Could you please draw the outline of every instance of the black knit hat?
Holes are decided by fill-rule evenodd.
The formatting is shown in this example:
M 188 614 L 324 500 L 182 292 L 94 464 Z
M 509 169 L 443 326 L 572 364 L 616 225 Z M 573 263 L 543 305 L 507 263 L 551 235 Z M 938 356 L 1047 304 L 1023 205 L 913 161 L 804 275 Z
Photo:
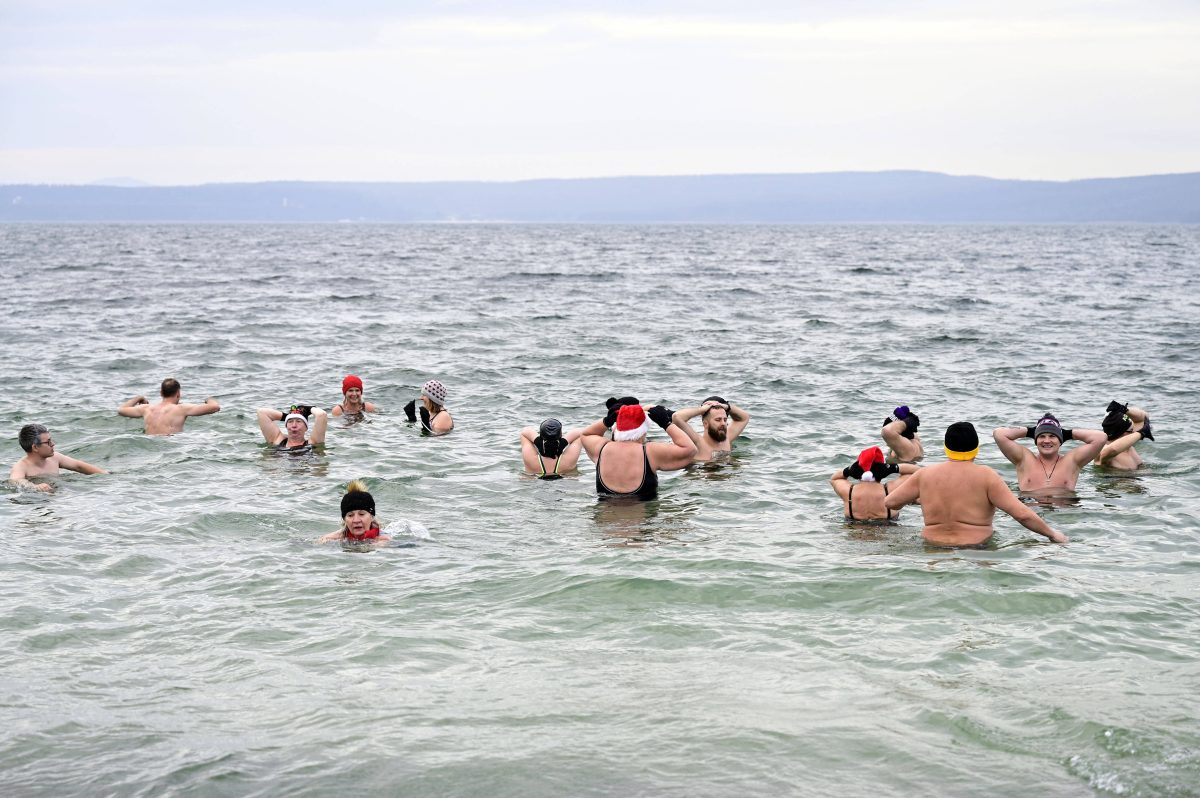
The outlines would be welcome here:
M 341 515 L 344 519 L 351 512 L 355 510 L 365 510 L 373 516 L 376 514 L 374 499 L 369 492 L 361 490 L 352 490 L 344 494 L 341 500 Z
M 948 457 L 953 460 L 971 460 L 977 455 L 979 446 L 979 439 L 973 424 L 964 421 L 951 424 L 946 431 L 944 441 L 944 448 Z

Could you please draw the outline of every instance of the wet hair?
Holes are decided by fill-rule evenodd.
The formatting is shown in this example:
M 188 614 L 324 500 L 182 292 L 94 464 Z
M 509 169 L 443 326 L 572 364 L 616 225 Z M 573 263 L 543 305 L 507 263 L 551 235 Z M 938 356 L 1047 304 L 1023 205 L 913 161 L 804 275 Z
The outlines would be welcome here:
M 34 445 L 41 434 L 50 432 L 46 426 L 39 424 L 27 424 L 22 427 L 19 432 L 18 438 L 20 446 L 26 453 L 30 453 Z
M 174 396 L 180 393 L 181 387 L 180 383 L 175 378 L 165 378 L 161 384 L 160 393 L 163 398 Z

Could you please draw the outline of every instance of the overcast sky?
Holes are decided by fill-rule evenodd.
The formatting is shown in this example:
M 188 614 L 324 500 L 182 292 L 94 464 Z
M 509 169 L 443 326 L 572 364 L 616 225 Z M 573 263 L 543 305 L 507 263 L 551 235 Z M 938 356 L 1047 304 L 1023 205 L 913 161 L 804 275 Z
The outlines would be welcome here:
M 669 1 L 350 2 L 351 10 L 305 0 L 169 2 L 162 0 L 0 0 L 0 182 L 84 183 L 122 175 L 161 185 L 282 179 L 389 181 L 905 169 L 1016 178 L 1052 179 L 1200 171 L 1200 3 L 1194 0 L 950 2 L 827 1 L 751 2 Z

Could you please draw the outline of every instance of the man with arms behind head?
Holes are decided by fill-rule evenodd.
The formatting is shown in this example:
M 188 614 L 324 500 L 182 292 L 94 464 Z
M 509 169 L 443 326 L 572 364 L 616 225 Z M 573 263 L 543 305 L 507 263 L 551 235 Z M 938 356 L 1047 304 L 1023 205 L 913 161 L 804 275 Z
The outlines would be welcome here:
M 730 452 L 732 442 L 742 433 L 749 421 L 749 413 L 718 396 L 713 395 L 705 399 L 700 406 L 681 409 L 673 414 L 672 419 L 673 423 L 684 431 L 696 446 L 695 461 L 711 461 L 717 452 Z M 698 415 L 702 417 L 703 434 L 697 434 L 689 422 Z
M 1141 466 L 1143 461 L 1134 448 L 1143 439 L 1154 440 L 1148 412 L 1140 408 L 1118 403 L 1114 399 L 1107 407 L 1108 414 L 1102 422 L 1102 429 L 1105 434 L 1107 441 L 1096 458 L 1095 464 L 1119 470 L 1134 470 Z
M 188 417 L 206 415 L 218 412 L 221 408 L 219 403 L 214 397 L 207 398 L 203 404 L 190 404 L 181 402 L 181 387 L 179 382 L 173 378 L 166 378 L 162 383 L 160 388 L 161 400 L 153 405 L 142 395 L 134 397 L 121 404 L 117 409 L 118 414 L 125 417 L 141 417 L 144 421 L 144 430 L 147 435 L 163 435 L 181 432 Z
M 85 474 L 105 474 L 105 470 L 80 460 L 77 460 L 56 452 L 49 430 L 45 426 L 38 424 L 29 424 L 22 427 L 18 435 L 19 444 L 27 454 L 15 463 L 10 472 L 10 480 L 22 487 L 45 492 L 52 490 L 49 484 L 31 482 L 29 478 L 36 476 L 53 476 L 59 474 L 61 468 Z
M 993 534 L 993 517 L 996 509 L 1002 510 L 1027 528 L 1058 543 L 1068 542 L 1066 536 L 1050 527 L 1035 513 L 1020 502 L 997 472 L 990 468 L 973 462 L 978 453 L 979 441 L 975 428 L 968 422 L 957 422 L 946 429 L 944 448 L 949 461 L 920 468 L 885 498 L 884 503 L 889 510 L 898 510 L 906 504 L 919 500 L 924 518 L 923 537 L 932 545 L 952 547 L 976 546 L 986 543 Z
M 881 429 L 881 435 L 889 449 L 888 462 L 909 462 L 917 460 L 924 456 L 923 446 L 917 432 L 920 425 L 919 417 L 905 405 L 894 408 L 893 413 L 886 418 Z
M 1064 429 L 1054 415 L 1047 413 L 1032 427 L 996 428 L 993 433 L 993 438 L 1006 458 L 1015 465 L 1019 487 L 1023 491 L 1074 490 L 1081 468 L 1098 455 L 1105 442 L 1105 435 L 1098 430 Z M 1071 439 L 1082 441 L 1082 445 L 1065 454 L 1060 451 L 1064 442 Z M 1034 438 L 1036 450 L 1032 451 L 1015 442 L 1024 437 Z

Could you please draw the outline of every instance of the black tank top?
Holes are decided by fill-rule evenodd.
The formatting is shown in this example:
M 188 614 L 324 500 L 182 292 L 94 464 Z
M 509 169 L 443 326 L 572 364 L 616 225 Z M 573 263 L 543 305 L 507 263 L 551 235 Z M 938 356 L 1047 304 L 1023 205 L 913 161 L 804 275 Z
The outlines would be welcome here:
M 607 487 L 602 480 L 600 467 L 603 450 L 610 442 L 605 442 L 597 453 L 596 466 L 596 489 L 599 496 L 606 497 L 635 498 L 641 500 L 651 500 L 656 498 L 658 483 L 657 474 L 649 463 L 645 444 L 642 444 L 644 469 L 641 483 L 634 491 L 626 493 L 618 493 Z

